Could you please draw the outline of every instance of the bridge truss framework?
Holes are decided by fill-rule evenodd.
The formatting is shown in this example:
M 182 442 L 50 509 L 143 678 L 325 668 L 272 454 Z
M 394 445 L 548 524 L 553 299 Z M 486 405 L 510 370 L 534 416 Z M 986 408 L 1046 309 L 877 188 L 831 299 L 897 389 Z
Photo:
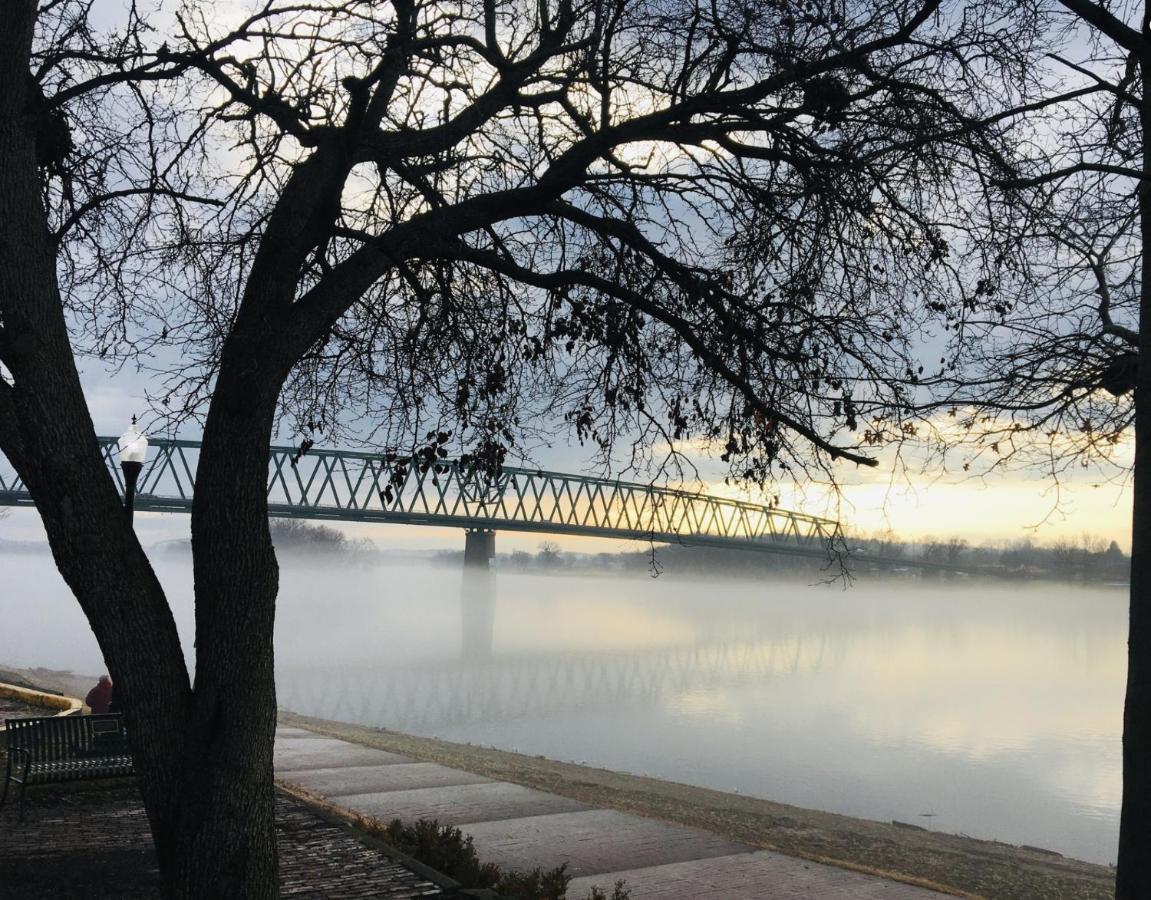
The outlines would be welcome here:
M 295 447 L 271 446 L 268 470 L 269 515 L 280 517 L 422 525 L 604 537 L 826 557 L 841 537 L 836 521 L 744 501 L 636 483 L 507 466 L 494 479 L 458 460 L 440 460 L 430 464 L 373 453 L 313 448 L 301 455 Z M 190 513 L 200 444 L 193 441 L 159 438 L 151 439 L 151 458 L 140 475 L 135 506 L 138 511 Z M 0 455 L 0 505 L 32 506 L 34 501 L 6 460 Z M 116 438 L 100 437 L 101 449 L 115 482 L 123 489 Z

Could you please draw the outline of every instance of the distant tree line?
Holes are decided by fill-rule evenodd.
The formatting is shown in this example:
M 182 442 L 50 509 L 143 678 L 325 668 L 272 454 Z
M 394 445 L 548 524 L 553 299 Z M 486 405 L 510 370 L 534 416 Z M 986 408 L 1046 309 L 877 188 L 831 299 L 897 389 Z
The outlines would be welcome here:
M 574 559 L 569 555 L 565 556 L 558 543 L 553 540 L 544 540 L 538 546 L 537 552 L 533 554 L 522 550 L 513 551 L 501 561 L 501 567 L 518 571 L 552 571 L 571 567 Z
M 1088 534 L 1041 543 L 1028 538 L 973 546 L 965 537 L 928 537 L 915 541 L 903 541 L 890 534 L 848 537 L 847 569 L 852 574 L 895 572 L 930 574 L 954 566 L 957 571 L 1025 578 L 1049 578 L 1080 582 L 1126 582 L 1131 559 L 1115 541 Z M 564 551 L 556 540 L 542 540 L 534 553 L 519 549 L 497 555 L 494 565 L 498 570 L 525 573 L 604 571 L 635 574 L 667 574 L 683 575 L 721 573 L 743 578 L 782 573 L 805 577 L 839 577 L 839 567 L 824 558 L 712 548 L 660 545 L 633 551 L 589 553 Z M 334 527 L 298 519 L 271 519 L 270 529 L 275 548 L 287 558 L 335 559 L 369 565 L 388 561 L 370 539 L 351 539 Z M 432 555 L 433 562 L 450 566 L 463 565 L 463 550 L 445 550 Z M 188 542 L 169 545 L 172 552 L 188 553 Z
M 962 537 L 928 538 L 917 541 L 901 541 L 889 534 L 875 537 L 850 537 L 847 570 L 853 574 L 893 572 L 934 575 L 953 565 L 957 571 L 1025 578 L 1049 578 L 1087 583 L 1126 582 L 1131 559 L 1116 542 L 1086 534 L 1073 538 L 1061 538 L 1046 544 L 1027 539 L 974 546 Z M 589 571 L 683 575 L 721 573 L 738 577 L 789 574 L 804 577 L 838 577 L 840 569 L 823 558 L 721 549 L 661 545 L 640 551 L 590 554 L 562 551 L 554 541 L 544 541 L 535 554 L 520 550 L 497 556 L 496 565 L 500 570 L 520 572 Z M 445 553 L 444 561 L 463 554 Z
M 340 529 L 300 519 L 276 519 L 269 519 L 269 528 L 273 544 L 283 559 L 306 557 L 315 560 L 337 560 L 365 564 L 378 561 L 379 553 L 374 543 L 367 538 L 349 539 Z M 186 554 L 191 550 L 191 542 L 181 541 L 168 544 L 168 552 Z
M 850 543 L 854 552 L 860 555 L 970 569 L 983 569 L 1010 575 L 1056 578 L 1077 581 L 1127 581 L 1131 559 L 1116 542 L 1088 534 L 1077 537 L 1065 537 L 1043 544 L 1027 539 L 972 546 L 967 540 L 959 537 L 940 538 L 928 537 L 916 542 L 903 542 L 889 536 L 853 539 Z

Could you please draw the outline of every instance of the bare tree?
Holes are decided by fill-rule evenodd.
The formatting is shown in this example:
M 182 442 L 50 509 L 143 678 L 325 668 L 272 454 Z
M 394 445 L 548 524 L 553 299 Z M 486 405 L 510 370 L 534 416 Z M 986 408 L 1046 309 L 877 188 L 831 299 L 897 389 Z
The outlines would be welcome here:
M 344 532 L 329 526 L 316 524 L 297 519 L 272 519 L 269 524 L 270 534 L 274 545 L 281 549 L 308 550 L 317 550 L 329 553 L 339 553 L 346 549 L 349 543 Z
M 547 540 L 540 543 L 537 558 L 541 567 L 549 570 L 559 568 L 561 563 L 562 553 L 560 546 L 557 542 L 551 540 Z
M 1001 181 L 1011 224 L 1004 241 L 1023 241 L 1028 262 L 984 287 L 997 301 L 963 321 L 958 343 L 962 374 L 949 398 L 992 465 L 1023 459 L 1043 464 L 1057 481 L 1070 466 L 1113 463 L 1133 484 L 1130 626 L 1123 746 L 1124 778 L 1116 893 L 1121 898 L 1151 897 L 1151 610 L 1151 367 L 1139 363 L 1147 358 L 1151 309 L 1151 195 L 1147 190 L 1151 159 L 1146 136 L 1151 118 L 1151 3 L 1036 0 L 1020 4 L 1018 13 L 1029 26 L 1064 38 L 1063 46 L 1032 62 L 1035 75 L 1016 98 L 1002 98 L 993 117 L 1012 126 L 1015 149 L 1009 165 L 1015 172 Z M 1067 571 L 1075 565 L 1076 549 L 1067 543 L 1059 548 Z M 1134 465 L 1116 451 L 1134 436 Z
M 85 2 L 9 3 L 0 49 L 0 446 L 35 497 L 58 566 L 89 619 L 124 702 L 165 887 L 171 897 L 271 897 L 277 882 L 270 779 L 275 712 L 272 637 L 278 570 L 267 522 L 266 452 L 277 421 L 308 442 L 341 432 L 355 409 L 395 451 L 395 466 L 433 465 L 454 441 L 486 471 L 555 414 L 606 455 L 623 435 L 630 441 L 703 439 L 717 447 L 738 478 L 760 483 L 797 468 L 873 463 L 867 447 L 902 434 L 923 370 L 915 338 L 958 272 L 947 259 L 947 222 L 962 234 L 972 198 L 991 190 L 983 164 L 1000 153 L 972 129 L 982 82 L 1026 40 L 991 3 L 956 4 L 942 16 L 940 0 L 844 0 L 828 3 L 661 0 L 407 0 L 261 4 L 245 17 L 201 3 L 100 25 Z M 192 524 L 196 604 L 196 678 L 191 684 L 163 592 L 124 517 L 97 448 L 73 352 L 159 369 L 156 408 L 203 420 Z

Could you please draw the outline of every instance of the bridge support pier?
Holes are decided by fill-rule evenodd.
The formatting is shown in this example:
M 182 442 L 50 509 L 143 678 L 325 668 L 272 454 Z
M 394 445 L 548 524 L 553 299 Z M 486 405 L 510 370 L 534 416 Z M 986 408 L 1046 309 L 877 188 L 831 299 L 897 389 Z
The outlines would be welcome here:
M 487 529 L 469 529 L 466 533 L 463 576 L 461 590 L 461 655 L 466 660 L 488 660 L 492 655 L 496 602 L 495 574 L 490 567 L 490 561 L 494 555 L 495 532 Z
M 477 568 L 490 569 L 490 560 L 494 557 L 495 549 L 495 531 L 488 529 L 467 529 L 464 556 L 464 562 L 465 568 Z

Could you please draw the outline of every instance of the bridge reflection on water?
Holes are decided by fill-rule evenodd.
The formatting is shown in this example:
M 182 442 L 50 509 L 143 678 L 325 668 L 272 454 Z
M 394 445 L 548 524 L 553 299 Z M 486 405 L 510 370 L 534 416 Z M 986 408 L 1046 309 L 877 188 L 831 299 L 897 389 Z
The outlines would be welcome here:
M 778 675 L 820 670 L 828 656 L 844 652 L 842 641 L 832 650 L 823 628 L 806 634 L 802 629 L 746 640 L 701 640 L 684 645 L 618 651 L 501 655 L 492 653 L 498 600 L 494 574 L 484 569 L 465 569 L 461 603 L 461 649 L 458 658 L 426 660 L 400 665 L 331 665 L 279 668 L 277 678 L 280 705 L 295 712 L 347 722 L 424 733 L 439 726 L 505 721 L 600 707 L 618 709 L 630 705 L 651 706 L 679 696 L 767 680 Z

